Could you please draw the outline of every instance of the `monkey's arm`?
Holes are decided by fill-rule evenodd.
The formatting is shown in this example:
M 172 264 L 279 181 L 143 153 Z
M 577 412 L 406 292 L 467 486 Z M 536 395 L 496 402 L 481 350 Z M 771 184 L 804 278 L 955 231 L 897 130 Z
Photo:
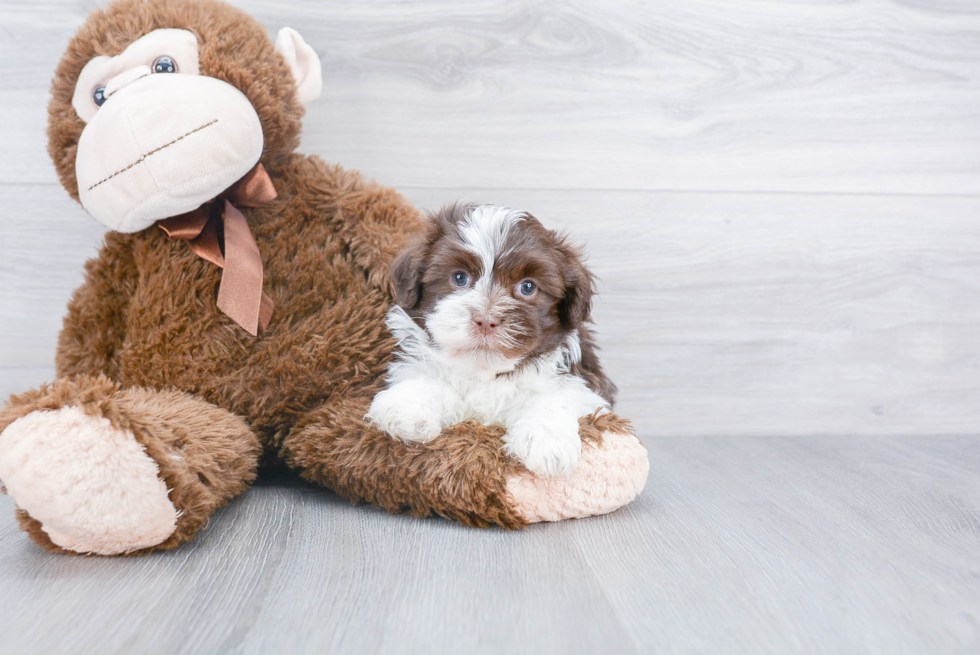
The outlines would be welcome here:
M 105 243 L 97 257 L 85 264 L 85 281 L 74 293 L 70 301 L 59 337 L 56 356 L 57 377 L 103 374 L 110 378 L 119 380 L 119 371 L 116 354 L 125 336 L 126 313 L 135 288 L 138 273 L 132 253 L 133 236 L 109 231 L 105 238 Z
M 644 485 L 649 467 L 645 448 L 630 431 L 629 424 L 611 414 L 586 416 L 578 421 L 584 445 L 578 467 L 571 476 L 536 477 L 503 452 L 503 428 L 467 422 L 449 426 L 435 440 L 409 444 L 384 434 L 365 420 L 375 389 L 364 388 L 359 395 L 334 398 L 310 413 L 294 427 L 284 441 L 281 454 L 305 479 L 325 485 L 353 501 L 365 500 L 392 513 L 408 513 L 418 517 L 436 514 L 472 526 L 498 525 L 516 529 L 533 522 L 562 520 L 611 512 L 633 500 Z
M 510 528 L 523 527 L 527 522 L 507 498 L 506 482 L 518 465 L 502 454 L 501 447 L 502 428 L 463 423 L 446 429 L 440 437 L 425 444 L 409 444 L 385 434 L 364 420 L 373 396 L 365 390 L 363 395 L 334 399 L 309 414 L 286 436 L 281 453 L 291 467 L 298 468 L 303 477 L 328 487 L 353 501 L 365 500 L 390 512 L 424 516 L 435 513 L 467 525 L 484 526 L 495 524 Z

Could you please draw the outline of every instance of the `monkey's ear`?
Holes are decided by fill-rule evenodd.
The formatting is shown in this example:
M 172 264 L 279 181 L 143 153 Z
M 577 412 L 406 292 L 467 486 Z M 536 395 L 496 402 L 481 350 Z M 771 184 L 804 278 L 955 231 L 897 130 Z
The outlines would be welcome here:
M 319 58 L 313 49 L 308 45 L 297 31 L 288 27 L 284 27 L 279 31 L 275 43 L 275 50 L 284 57 L 291 70 L 297 86 L 297 95 L 301 103 L 306 104 L 319 97 L 322 91 L 322 72 Z

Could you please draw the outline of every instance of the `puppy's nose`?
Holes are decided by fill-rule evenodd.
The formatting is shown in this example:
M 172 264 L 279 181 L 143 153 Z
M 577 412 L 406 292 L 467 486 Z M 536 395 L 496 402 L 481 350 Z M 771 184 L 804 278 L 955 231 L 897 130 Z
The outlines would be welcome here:
M 478 332 L 482 335 L 487 336 L 491 335 L 498 328 L 500 323 L 498 319 L 488 314 L 477 314 L 472 318 Z

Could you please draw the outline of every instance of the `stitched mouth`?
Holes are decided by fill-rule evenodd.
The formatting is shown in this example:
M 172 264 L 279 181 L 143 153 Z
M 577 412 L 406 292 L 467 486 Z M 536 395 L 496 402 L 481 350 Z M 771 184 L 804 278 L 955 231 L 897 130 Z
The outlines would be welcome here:
M 170 142 L 156 148 L 155 149 L 141 155 L 136 161 L 112 174 L 100 181 L 87 188 L 90 191 L 102 184 L 127 171 L 139 164 L 144 162 L 147 158 L 175 144 L 183 139 L 212 125 L 218 122 L 217 118 L 210 122 L 202 125 L 176 138 Z

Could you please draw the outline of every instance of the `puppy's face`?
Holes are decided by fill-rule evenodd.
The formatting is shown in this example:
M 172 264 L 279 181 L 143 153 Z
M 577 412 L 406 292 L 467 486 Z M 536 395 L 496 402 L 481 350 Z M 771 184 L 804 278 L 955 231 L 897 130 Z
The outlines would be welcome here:
M 547 230 L 530 214 L 495 206 L 453 205 L 433 217 L 427 234 L 398 258 L 392 268 L 399 304 L 428 331 L 436 345 L 443 351 L 479 370 L 496 373 L 508 371 L 556 349 L 574 329 L 589 319 L 594 280 L 582 263 L 581 255 L 557 233 Z

